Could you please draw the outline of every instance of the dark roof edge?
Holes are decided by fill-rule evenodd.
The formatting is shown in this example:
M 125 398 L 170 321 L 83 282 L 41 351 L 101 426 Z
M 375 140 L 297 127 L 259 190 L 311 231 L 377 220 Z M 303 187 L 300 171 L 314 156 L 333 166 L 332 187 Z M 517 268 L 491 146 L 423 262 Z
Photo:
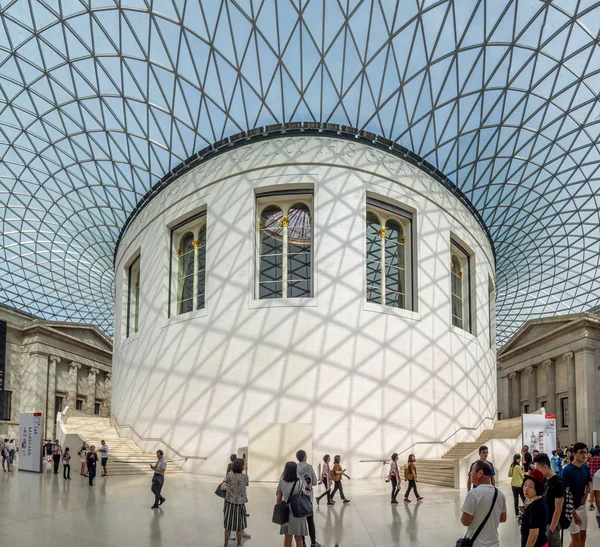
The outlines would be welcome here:
M 128 216 L 117 237 L 113 258 L 113 266 L 115 266 L 120 243 L 129 226 L 140 213 L 159 193 L 186 173 L 203 163 L 237 147 L 278 137 L 299 135 L 322 136 L 356 141 L 385 151 L 415 166 L 433 178 L 453 194 L 469 211 L 475 218 L 486 235 L 496 263 L 496 250 L 491 234 L 481 215 L 461 189 L 438 169 L 422 157 L 393 141 L 370 132 L 343 125 L 314 122 L 291 122 L 264 126 L 232 135 L 202 149 L 181 163 L 160 179 L 140 200 Z

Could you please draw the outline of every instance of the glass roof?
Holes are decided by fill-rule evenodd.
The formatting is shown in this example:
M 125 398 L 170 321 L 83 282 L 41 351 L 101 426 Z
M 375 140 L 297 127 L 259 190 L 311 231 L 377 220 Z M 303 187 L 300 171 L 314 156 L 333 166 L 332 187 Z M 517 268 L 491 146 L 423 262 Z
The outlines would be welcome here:
M 419 154 L 447 175 L 472 201 L 491 231 L 497 252 L 497 295 L 498 339 L 501 344 L 528 318 L 585 310 L 600 303 L 596 274 L 599 260 L 600 2 L 585 0 L 470 0 L 438 1 L 416 0 L 159 0 L 5 0 L 0 3 L 0 200 L 1 206 L 0 301 L 44 317 L 95 323 L 110 334 L 113 320 L 113 252 L 120 229 L 139 199 L 165 174 L 196 151 L 227 136 L 262 125 L 294 121 L 312 121 L 346 124 L 384 136 Z

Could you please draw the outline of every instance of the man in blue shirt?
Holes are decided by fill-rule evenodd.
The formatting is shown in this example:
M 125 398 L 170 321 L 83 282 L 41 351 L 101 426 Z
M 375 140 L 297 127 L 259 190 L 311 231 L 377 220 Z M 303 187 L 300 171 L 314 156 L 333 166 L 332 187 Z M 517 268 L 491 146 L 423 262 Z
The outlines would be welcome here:
M 576 443 L 573 448 L 574 457 L 573 462 L 564 467 L 562 474 L 563 481 L 566 487 L 572 494 L 574 507 L 573 520 L 569 529 L 571 536 L 571 540 L 570 547 L 585 547 L 587 532 L 587 528 L 588 518 L 586 508 L 586 500 L 589 495 L 592 481 L 589 469 L 585 463 L 588 451 L 587 446 L 583 443 Z
M 487 460 L 489 451 L 487 446 L 481 446 L 479 449 L 479 453 L 480 459 L 477 461 L 485 461 L 491 468 L 491 485 L 495 487 L 495 469 L 492 463 Z M 476 462 L 473 462 L 470 467 L 469 472 L 469 477 L 467 483 L 467 490 L 470 491 L 472 487 L 476 489 L 476 485 L 473 485 L 471 479 L 471 472 Z

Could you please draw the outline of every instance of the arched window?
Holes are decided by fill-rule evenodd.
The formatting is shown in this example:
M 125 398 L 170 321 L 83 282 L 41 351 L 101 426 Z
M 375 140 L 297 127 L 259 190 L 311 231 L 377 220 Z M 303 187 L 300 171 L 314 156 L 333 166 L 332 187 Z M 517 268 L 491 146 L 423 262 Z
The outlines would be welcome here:
M 207 236 L 206 213 L 203 212 L 182 222 L 171 229 L 171 243 L 174 255 L 171 264 L 171 272 L 169 315 L 179 315 L 205 308 L 206 298 L 206 248 Z
M 191 232 L 186 232 L 180 239 L 177 253 L 178 257 L 177 301 L 177 313 L 180 314 L 189 312 L 193 310 L 194 300 L 194 254 L 194 234 Z
M 310 194 L 285 194 L 280 195 L 257 197 L 258 221 L 257 246 L 256 297 L 260 299 L 293 298 L 307 298 L 313 296 L 312 265 L 312 217 L 311 213 L 312 199 Z
M 452 305 L 452 323 L 453 325 L 462 329 L 464 316 L 463 309 L 463 273 L 461 262 L 457 256 L 454 253 L 451 258 L 451 283 Z
M 259 299 L 282 298 L 283 282 L 283 256 L 284 252 L 283 231 L 283 214 L 281 209 L 274 205 L 266 207 L 261 214 L 259 224 L 260 241 L 259 260 Z
M 404 309 L 413 309 L 411 264 L 410 255 L 410 232 L 412 225 L 412 215 L 394 206 L 372 199 L 368 199 L 367 204 L 371 207 L 367 210 L 366 223 L 366 297 L 368 302 Z
M 308 206 L 303 203 L 295 203 L 288 212 L 287 243 L 287 297 L 311 297 L 311 215 Z
M 128 285 L 127 298 L 127 311 L 126 338 L 139 331 L 140 288 L 140 256 L 137 256 L 131 263 L 127 271 L 127 281 Z
M 196 265 L 195 263 L 196 281 L 195 293 L 196 295 L 196 309 L 203 309 L 205 306 L 205 286 L 206 264 L 206 224 L 203 224 L 200 228 L 197 241 L 193 243 L 194 247 L 196 250 Z
M 471 290 L 471 271 L 474 266 L 470 252 L 465 249 L 462 245 L 451 239 L 451 253 L 450 262 L 451 284 L 451 303 L 452 325 L 471 333 L 473 332 L 472 327 Z

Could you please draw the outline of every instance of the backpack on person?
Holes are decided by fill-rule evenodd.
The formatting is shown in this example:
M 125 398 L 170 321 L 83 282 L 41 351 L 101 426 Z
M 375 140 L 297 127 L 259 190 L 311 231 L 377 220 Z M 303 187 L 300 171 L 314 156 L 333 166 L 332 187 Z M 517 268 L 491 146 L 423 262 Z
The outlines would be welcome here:
M 570 490 L 565 490 L 565 498 L 559 522 L 559 525 L 562 530 L 568 529 L 573 521 L 574 505 L 573 496 Z
M 408 466 L 404 466 L 404 472 L 403 470 L 404 479 L 407 481 L 411 480 L 410 476 L 411 476 Z

